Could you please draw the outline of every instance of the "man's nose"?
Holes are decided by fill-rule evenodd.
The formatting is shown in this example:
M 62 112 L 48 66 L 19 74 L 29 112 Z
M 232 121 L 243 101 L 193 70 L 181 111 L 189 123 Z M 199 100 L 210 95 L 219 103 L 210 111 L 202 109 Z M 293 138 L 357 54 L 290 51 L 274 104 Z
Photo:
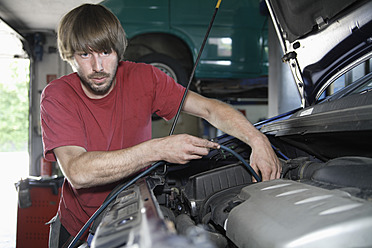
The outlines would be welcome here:
M 98 72 L 103 71 L 104 67 L 103 69 L 102 59 L 99 54 L 93 54 L 92 59 L 93 60 L 92 63 L 92 69 L 96 72 Z

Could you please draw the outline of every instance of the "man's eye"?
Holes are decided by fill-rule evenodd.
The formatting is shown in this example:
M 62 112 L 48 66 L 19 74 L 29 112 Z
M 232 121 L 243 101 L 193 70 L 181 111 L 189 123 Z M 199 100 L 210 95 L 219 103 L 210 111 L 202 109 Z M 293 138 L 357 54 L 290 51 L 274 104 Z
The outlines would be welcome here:
M 82 53 L 79 55 L 83 58 L 88 58 L 89 56 L 89 54 L 87 53 Z
M 110 52 L 106 51 L 104 51 L 103 50 L 102 55 L 106 56 L 110 55 Z

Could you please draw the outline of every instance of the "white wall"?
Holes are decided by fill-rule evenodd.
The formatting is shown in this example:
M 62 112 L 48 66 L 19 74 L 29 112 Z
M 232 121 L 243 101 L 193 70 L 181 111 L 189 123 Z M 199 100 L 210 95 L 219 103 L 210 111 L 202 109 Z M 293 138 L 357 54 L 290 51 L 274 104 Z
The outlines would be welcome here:
M 40 99 L 41 93 L 51 77 L 60 77 L 71 72 L 71 68 L 67 63 L 62 61 L 57 51 L 56 36 L 55 32 L 49 32 L 47 33 L 43 33 L 45 36 L 45 43 L 43 46 L 43 56 L 41 61 L 33 61 L 32 66 L 31 79 L 32 88 L 30 98 L 31 117 L 30 120 L 30 138 L 31 136 L 30 145 L 30 175 L 38 176 L 39 174 L 40 159 L 42 154 L 42 145 L 40 125 Z
M 281 61 L 281 57 L 283 56 L 283 52 L 281 48 L 273 25 L 271 19 L 269 19 L 268 26 L 269 61 L 269 81 L 268 104 L 269 102 L 268 111 L 268 117 L 272 117 L 289 111 L 290 110 L 297 108 L 301 106 L 301 102 L 299 94 L 294 81 L 293 77 L 287 64 Z

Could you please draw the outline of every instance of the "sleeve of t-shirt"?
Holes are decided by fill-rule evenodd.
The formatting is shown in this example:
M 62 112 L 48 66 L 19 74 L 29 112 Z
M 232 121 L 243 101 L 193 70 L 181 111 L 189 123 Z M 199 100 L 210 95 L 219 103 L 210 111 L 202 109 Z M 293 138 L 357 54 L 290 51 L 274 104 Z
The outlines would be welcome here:
M 153 112 L 167 120 L 172 119 L 176 114 L 182 98 L 185 88 L 176 82 L 170 77 L 163 72 L 158 69 L 154 67 L 152 77 L 153 77 L 155 96 L 153 104 Z
M 57 94 L 58 89 L 51 87 L 46 87 L 42 95 L 40 109 L 41 120 L 42 138 L 43 142 L 44 156 L 47 160 L 53 161 L 57 160 L 52 149 L 62 146 L 73 145 L 82 147 L 86 149 L 86 143 L 87 143 L 83 126 L 78 113 L 76 110 L 77 106 L 71 101 L 67 95 L 62 96 Z

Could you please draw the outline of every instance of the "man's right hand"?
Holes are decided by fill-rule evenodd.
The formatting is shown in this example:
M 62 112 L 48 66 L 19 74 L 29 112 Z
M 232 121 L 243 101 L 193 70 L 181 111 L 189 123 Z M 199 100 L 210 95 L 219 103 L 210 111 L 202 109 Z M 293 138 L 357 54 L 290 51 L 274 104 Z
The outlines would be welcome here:
M 178 135 L 174 135 L 162 138 L 159 139 L 159 146 L 158 148 L 162 149 L 156 151 L 162 156 L 162 160 L 172 163 L 185 164 L 192 160 L 201 158 L 209 153 L 210 149 L 219 149 L 219 144 L 208 140 L 185 134 L 180 134 Z

